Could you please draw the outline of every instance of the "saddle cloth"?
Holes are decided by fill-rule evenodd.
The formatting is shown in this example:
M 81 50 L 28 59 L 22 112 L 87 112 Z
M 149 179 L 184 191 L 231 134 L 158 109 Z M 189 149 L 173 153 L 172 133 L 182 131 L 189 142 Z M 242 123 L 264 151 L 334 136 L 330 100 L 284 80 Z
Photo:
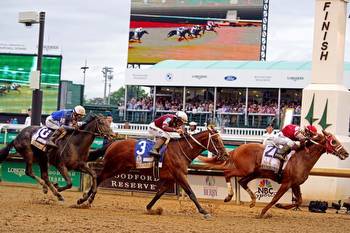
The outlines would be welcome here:
M 143 168 L 152 168 L 153 166 L 154 158 L 150 153 L 150 152 L 155 144 L 155 142 L 151 140 L 147 140 L 141 139 L 143 140 L 138 140 L 135 145 L 134 152 L 135 159 L 136 163 L 136 168 L 142 169 Z M 166 149 L 166 145 L 165 145 L 160 149 L 160 153 L 161 155 L 159 161 L 159 168 L 162 168 L 163 156 Z
M 50 138 L 54 131 L 52 129 L 45 127 L 40 127 L 37 132 L 34 133 L 31 139 L 31 145 L 32 145 L 43 151 L 46 151 L 47 149 L 46 145 L 49 138 Z
M 266 145 L 265 149 L 263 153 L 261 164 L 261 168 L 263 169 L 270 170 L 274 171 L 276 173 L 278 172 L 281 161 L 277 158 L 276 159 L 275 155 L 278 149 L 276 146 L 272 145 Z M 295 151 L 291 151 L 286 157 L 286 161 L 284 162 L 282 170 L 284 170 L 284 169 L 290 158 L 294 152 Z

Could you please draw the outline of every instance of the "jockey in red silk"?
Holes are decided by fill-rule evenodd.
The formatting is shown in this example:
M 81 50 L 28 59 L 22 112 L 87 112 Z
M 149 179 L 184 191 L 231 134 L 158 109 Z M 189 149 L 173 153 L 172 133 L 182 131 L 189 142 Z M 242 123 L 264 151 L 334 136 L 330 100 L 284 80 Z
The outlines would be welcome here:
M 180 134 L 183 134 L 184 132 L 182 128 L 183 124 L 187 123 L 188 119 L 187 115 L 186 113 L 182 111 L 178 111 L 175 115 L 173 114 L 167 114 L 160 117 L 154 120 L 155 121 L 149 124 L 148 132 L 152 135 L 156 137 L 156 143 L 153 148 L 151 152 L 151 154 L 153 154 L 157 156 L 159 156 L 159 151 L 163 144 L 167 144 L 168 143 L 170 139 L 170 134 L 167 132 L 176 132 Z
M 282 160 L 284 160 L 286 155 L 290 152 L 291 149 L 295 149 L 299 147 L 300 146 L 300 142 L 304 142 L 307 139 L 312 137 L 317 134 L 317 130 L 315 126 L 311 125 L 309 125 L 305 127 L 304 128 L 297 125 L 292 124 L 288 124 L 290 125 L 285 126 L 278 135 L 278 136 L 273 139 L 273 142 L 278 145 L 283 145 L 283 147 L 278 149 L 276 156 Z

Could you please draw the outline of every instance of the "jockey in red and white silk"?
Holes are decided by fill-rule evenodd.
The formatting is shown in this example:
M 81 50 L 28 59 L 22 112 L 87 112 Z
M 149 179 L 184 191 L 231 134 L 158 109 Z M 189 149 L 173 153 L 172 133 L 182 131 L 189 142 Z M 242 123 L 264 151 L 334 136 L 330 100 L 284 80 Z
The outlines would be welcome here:
M 183 124 L 187 123 L 188 119 L 187 115 L 186 113 L 182 111 L 178 111 L 175 115 L 171 114 L 167 114 L 160 117 L 154 120 L 155 121 L 149 124 L 148 132 L 153 136 L 157 138 L 156 143 L 151 152 L 151 153 L 155 155 L 159 155 L 159 150 L 165 142 L 166 145 L 170 140 L 170 136 L 169 132 L 176 132 L 180 134 L 184 133 L 182 127 Z
M 305 141 L 308 137 L 311 137 L 317 134 L 317 130 L 315 126 L 309 125 L 303 128 L 297 125 L 292 124 L 288 124 L 290 125 L 285 126 L 277 136 L 273 138 L 272 142 L 278 146 L 280 145 L 284 146 L 277 152 L 277 157 L 281 158 L 279 159 L 284 159 L 285 155 L 289 153 L 290 149 L 296 148 L 300 146 L 300 143 L 295 143 L 297 142 L 301 142 Z

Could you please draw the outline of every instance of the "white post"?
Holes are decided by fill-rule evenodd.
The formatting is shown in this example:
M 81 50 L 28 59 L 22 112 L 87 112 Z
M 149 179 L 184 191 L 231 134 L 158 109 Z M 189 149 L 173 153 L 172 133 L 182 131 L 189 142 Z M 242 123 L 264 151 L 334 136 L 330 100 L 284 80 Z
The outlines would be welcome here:
M 349 152 L 350 150 L 349 126 L 350 108 L 350 94 L 344 84 L 343 74 L 344 70 L 344 54 L 345 34 L 347 14 L 347 0 L 316 0 L 314 31 L 314 39 L 312 65 L 312 75 L 311 84 L 306 87 L 303 91 L 301 121 L 301 125 L 314 124 L 319 130 L 324 129 L 334 134 L 342 143 Z M 350 181 L 337 178 L 311 177 L 303 187 L 303 192 L 309 194 L 303 199 L 310 199 L 333 200 L 344 199 L 350 196 Z M 343 161 L 332 155 L 324 154 L 317 163 L 315 167 L 336 168 L 350 168 L 350 159 Z

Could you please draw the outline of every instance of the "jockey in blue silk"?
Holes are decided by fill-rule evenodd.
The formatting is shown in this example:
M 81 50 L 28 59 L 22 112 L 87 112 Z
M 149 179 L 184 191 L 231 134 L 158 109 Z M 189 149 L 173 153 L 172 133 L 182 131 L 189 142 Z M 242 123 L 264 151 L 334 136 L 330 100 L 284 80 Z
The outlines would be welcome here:
M 67 130 L 73 130 L 77 128 L 79 126 L 78 123 L 85 115 L 85 108 L 79 105 L 75 107 L 73 108 L 75 109 L 66 109 L 53 112 L 51 115 L 46 118 L 46 122 L 45 123 L 48 128 L 55 130 L 54 134 L 50 137 L 47 143 L 48 146 L 56 147 L 57 149 L 57 145 L 56 143 L 57 141 L 65 136 L 67 132 Z

